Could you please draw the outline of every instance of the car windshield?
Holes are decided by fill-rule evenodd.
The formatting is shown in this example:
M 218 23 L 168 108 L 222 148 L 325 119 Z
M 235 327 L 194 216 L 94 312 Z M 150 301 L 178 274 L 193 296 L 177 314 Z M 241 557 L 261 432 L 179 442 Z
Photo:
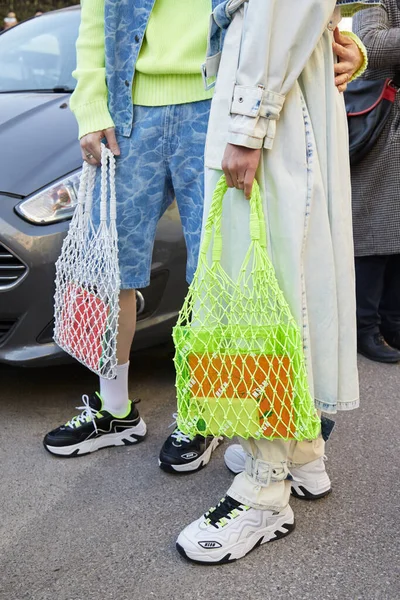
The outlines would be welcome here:
M 72 91 L 76 83 L 71 74 L 76 64 L 75 44 L 78 34 L 80 15 L 80 10 L 68 10 L 64 11 L 49 13 L 22 23 L 3 32 L 0 36 L 0 93 L 9 92 L 36 91 Z

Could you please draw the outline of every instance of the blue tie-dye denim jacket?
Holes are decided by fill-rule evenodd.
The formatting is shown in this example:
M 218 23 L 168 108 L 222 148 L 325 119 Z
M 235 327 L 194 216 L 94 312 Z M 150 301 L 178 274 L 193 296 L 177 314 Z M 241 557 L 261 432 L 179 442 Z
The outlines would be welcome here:
M 125 136 L 129 136 L 132 128 L 133 109 L 132 102 L 132 85 L 136 63 L 151 13 L 156 0 L 105 0 L 105 55 L 109 110 L 118 131 Z M 212 6 L 213 10 L 220 4 L 222 0 L 212 0 Z

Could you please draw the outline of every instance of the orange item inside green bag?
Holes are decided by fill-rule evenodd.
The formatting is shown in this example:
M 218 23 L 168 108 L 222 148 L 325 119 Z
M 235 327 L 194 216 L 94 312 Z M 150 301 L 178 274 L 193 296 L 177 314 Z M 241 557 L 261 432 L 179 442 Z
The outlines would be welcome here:
M 249 426 L 249 410 L 253 417 L 250 421 L 258 425 L 266 438 L 275 435 L 285 438 L 295 438 L 295 429 L 293 413 L 293 390 L 291 365 L 289 356 L 212 355 L 205 354 L 201 355 L 189 354 L 190 384 L 191 395 L 198 407 L 203 403 L 202 414 L 207 430 L 213 429 L 213 419 L 220 430 L 222 411 L 227 430 L 232 419 L 237 421 L 238 413 L 244 411 L 246 418 L 246 432 Z

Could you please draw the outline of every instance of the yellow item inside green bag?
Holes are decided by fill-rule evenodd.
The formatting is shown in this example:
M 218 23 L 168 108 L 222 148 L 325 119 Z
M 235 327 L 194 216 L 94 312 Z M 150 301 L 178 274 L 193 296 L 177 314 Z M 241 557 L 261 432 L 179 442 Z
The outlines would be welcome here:
M 319 437 L 320 423 L 309 389 L 300 331 L 280 290 L 271 261 L 268 256 L 265 223 L 259 187 L 255 181 L 250 202 L 250 245 L 236 281 L 229 277 L 221 265 L 222 243 L 221 223 L 223 198 L 227 190 L 226 180 L 223 176 L 217 185 L 205 229 L 197 270 L 173 332 L 176 351 L 175 358 L 178 411 L 177 425 L 184 433 L 231 437 L 304 440 Z

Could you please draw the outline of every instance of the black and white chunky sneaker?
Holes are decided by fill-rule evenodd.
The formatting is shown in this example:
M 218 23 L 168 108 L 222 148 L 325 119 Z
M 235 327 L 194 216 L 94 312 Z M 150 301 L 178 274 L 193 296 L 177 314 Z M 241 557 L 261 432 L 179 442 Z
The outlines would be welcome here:
M 166 440 L 161 450 L 159 457 L 159 467 L 165 471 L 172 473 L 187 473 L 197 471 L 207 465 L 211 458 L 212 453 L 219 445 L 223 441 L 223 437 L 203 437 L 199 435 L 193 436 L 186 435 L 176 428 L 172 434 Z
M 294 517 L 292 509 L 288 506 L 278 512 L 257 509 L 241 504 L 229 496 L 225 496 L 216 507 L 211 509 L 207 513 L 184 529 L 179 536 L 176 543 L 177 550 L 183 557 L 193 562 L 210 565 L 228 563 L 240 559 L 259 546 L 268 542 L 280 539 L 288 535 L 294 528 Z
M 135 403 L 131 401 L 128 413 L 123 417 L 116 417 L 103 409 L 103 403 L 101 397 L 96 393 L 89 397 L 85 395 L 82 398 L 84 406 L 76 408 L 82 412 L 63 425 L 48 433 L 43 440 L 44 447 L 50 453 L 58 456 L 69 457 L 81 456 L 108 447 L 116 446 L 131 445 L 142 441 L 146 435 L 147 430 L 146 425 L 140 416 Z

